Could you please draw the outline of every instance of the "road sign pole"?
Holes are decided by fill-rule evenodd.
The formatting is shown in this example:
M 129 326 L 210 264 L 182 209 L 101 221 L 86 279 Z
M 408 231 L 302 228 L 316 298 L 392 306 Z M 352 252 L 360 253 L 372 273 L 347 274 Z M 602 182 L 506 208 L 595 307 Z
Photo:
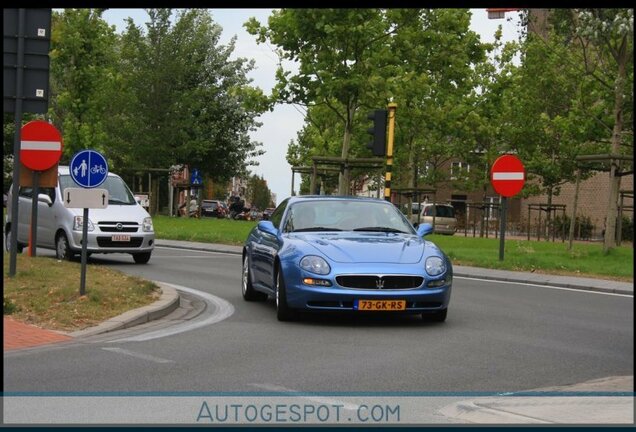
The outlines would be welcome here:
M 82 240 L 81 263 L 81 271 L 80 292 L 80 296 L 85 295 L 86 291 L 85 287 L 86 279 L 87 250 L 87 241 L 89 209 L 84 207 L 83 212 L 83 217 Z
M 506 219 L 507 211 L 507 197 L 503 196 L 501 198 L 501 206 L 500 229 L 500 241 L 499 258 L 500 262 L 504 260 L 505 236 Z
M 20 148 L 20 143 L 22 116 L 24 57 L 24 45 L 25 19 L 26 11 L 23 7 L 18 10 L 18 41 L 17 58 L 16 81 L 15 123 L 14 142 L 13 175 L 12 184 L 13 184 L 12 199 L 10 241 L 10 257 L 9 276 L 12 277 L 16 275 L 17 253 L 17 245 L 19 190 Z
M 31 224 L 31 232 L 29 246 L 29 257 L 36 257 L 37 243 L 37 233 L 38 211 L 39 179 L 39 171 L 33 171 L 32 182 L 33 180 L 32 195 Z

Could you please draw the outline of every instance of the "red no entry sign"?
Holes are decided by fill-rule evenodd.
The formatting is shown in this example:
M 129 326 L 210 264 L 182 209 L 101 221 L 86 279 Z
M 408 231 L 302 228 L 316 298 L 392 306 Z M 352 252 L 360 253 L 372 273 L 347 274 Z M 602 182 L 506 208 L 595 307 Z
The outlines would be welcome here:
M 36 120 L 28 123 L 22 127 L 21 131 L 20 154 L 20 161 L 28 168 L 35 171 L 44 171 L 52 167 L 59 162 L 62 152 L 63 145 L 61 134 L 53 125 L 41 120 Z
M 505 197 L 511 197 L 519 193 L 523 188 L 525 181 L 525 170 L 523 164 L 516 156 L 510 155 L 502 155 L 493 164 L 490 177 L 491 183 L 496 192 Z

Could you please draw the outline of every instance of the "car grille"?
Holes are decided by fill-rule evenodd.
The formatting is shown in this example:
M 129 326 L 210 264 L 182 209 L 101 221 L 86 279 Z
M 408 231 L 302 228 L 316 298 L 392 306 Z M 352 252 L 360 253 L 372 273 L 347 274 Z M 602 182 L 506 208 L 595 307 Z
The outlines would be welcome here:
M 349 275 L 347 276 L 337 276 L 336 280 L 339 285 L 343 287 L 357 289 L 413 289 L 421 286 L 424 281 L 424 278 L 420 276 L 384 276 L 362 275 Z
M 332 309 L 353 310 L 353 301 L 310 301 L 306 303 L 309 308 L 323 309 Z M 406 309 L 407 311 L 415 309 L 436 309 L 442 306 L 442 302 L 406 302 Z
M 112 241 L 111 237 L 101 237 L 97 236 L 97 243 L 99 247 L 107 247 L 118 248 L 127 247 L 125 248 L 134 247 L 140 247 L 143 242 L 143 237 L 132 237 L 130 241 Z
M 103 221 L 98 223 L 98 225 L 101 231 L 105 232 L 124 233 L 137 232 L 140 225 L 136 222 L 127 222 L 107 221 Z M 121 229 L 117 227 L 121 225 Z

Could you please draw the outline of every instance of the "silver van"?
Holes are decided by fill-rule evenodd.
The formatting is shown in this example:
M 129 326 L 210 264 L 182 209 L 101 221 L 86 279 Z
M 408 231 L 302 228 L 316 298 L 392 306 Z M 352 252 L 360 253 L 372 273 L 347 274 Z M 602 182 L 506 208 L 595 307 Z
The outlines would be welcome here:
M 427 223 L 434 226 L 434 233 L 449 235 L 453 235 L 457 229 L 457 221 L 454 208 L 451 204 L 413 203 L 413 209 L 409 219 L 413 223 Z
M 117 174 L 109 173 L 105 181 L 100 187 L 109 190 L 109 205 L 104 209 L 89 209 L 87 250 L 89 254 L 96 253 L 130 253 L 136 263 L 143 264 L 148 262 L 154 248 L 155 235 L 152 220 L 147 211 L 136 201 L 126 183 Z M 38 209 L 37 247 L 55 250 L 57 258 L 70 260 L 75 254 L 81 254 L 81 243 L 83 223 L 83 209 L 65 208 L 62 199 L 64 191 L 67 187 L 78 187 L 69 174 L 69 166 L 58 166 L 58 185 L 54 188 L 39 188 Z M 19 214 L 17 228 L 18 252 L 28 245 L 29 238 L 33 188 L 22 186 L 19 190 Z M 5 226 L 5 244 L 8 251 L 11 232 L 15 225 L 11 219 L 11 195 L 14 189 L 12 184 L 8 201 Z

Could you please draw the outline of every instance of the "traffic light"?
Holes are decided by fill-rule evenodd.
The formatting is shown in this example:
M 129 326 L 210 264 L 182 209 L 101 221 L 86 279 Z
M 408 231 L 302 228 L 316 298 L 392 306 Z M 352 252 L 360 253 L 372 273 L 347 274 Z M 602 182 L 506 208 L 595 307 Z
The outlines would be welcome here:
M 367 132 L 373 135 L 373 140 L 367 144 L 367 148 L 371 149 L 375 156 L 384 156 L 386 152 L 386 137 L 387 115 L 387 110 L 376 110 L 368 114 L 367 118 L 373 121 L 373 128 L 368 128 Z

